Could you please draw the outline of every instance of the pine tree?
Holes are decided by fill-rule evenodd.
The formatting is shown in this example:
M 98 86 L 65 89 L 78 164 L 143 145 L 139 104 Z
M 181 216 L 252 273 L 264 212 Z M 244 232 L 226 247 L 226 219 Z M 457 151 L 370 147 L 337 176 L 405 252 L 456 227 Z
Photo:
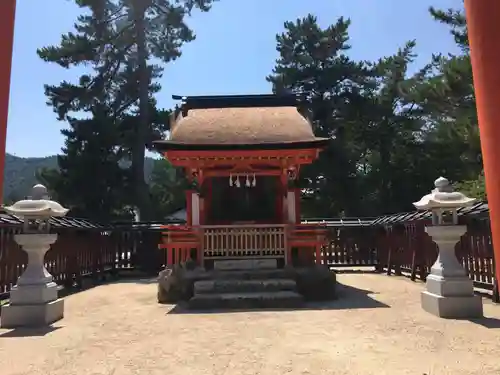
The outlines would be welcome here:
M 349 215 L 370 215 L 401 210 L 410 207 L 414 197 L 424 193 L 420 187 L 427 181 L 417 182 L 424 164 L 421 157 L 422 145 L 417 141 L 423 121 L 417 106 L 406 98 L 407 87 L 413 80 L 407 76 L 407 69 L 415 57 L 413 53 L 414 41 L 409 42 L 395 54 L 372 63 L 354 61 L 346 55 L 350 47 L 348 43 L 349 20 L 339 18 L 336 23 L 324 29 L 319 26 L 315 17 L 310 14 L 305 18 L 285 23 L 285 32 L 277 36 L 277 49 L 280 55 L 272 74 L 268 78 L 276 91 L 290 91 L 302 94 L 305 111 L 312 120 L 316 136 L 330 138 L 329 145 L 315 164 L 305 169 L 302 183 L 306 193 L 305 208 L 316 216 Z M 412 173 L 417 177 L 409 179 Z
M 177 59 L 181 54 L 180 49 L 184 43 L 195 40 L 195 35 L 185 22 L 185 18 L 190 15 L 193 9 L 197 8 L 204 12 L 209 11 L 214 0 L 183 0 L 179 1 L 167 0 L 118 0 L 124 9 L 124 14 L 127 18 L 133 31 L 133 38 L 137 51 L 135 58 L 137 64 L 138 82 L 138 102 L 139 116 L 136 128 L 135 141 L 132 150 L 132 166 L 137 204 L 143 217 L 151 216 L 151 202 L 147 187 L 143 177 L 144 173 L 145 141 L 147 137 L 147 131 L 150 120 L 150 93 L 148 87 L 151 77 L 148 67 L 148 59 L 157 58 L 164 62 L 168 62 Z
M 127 217 L 127 212 L 124 208 L 128 203 L 125 189 L 127 177 L 127 171 L 119 167 L 119 154 L 115 152 L 117 138 L 114 132 L 115 128 L 109 119 L 97 117 L 81 120 L 73 118 L 69 119 L 70 129 L 61 130 L 66 139 L 62 155 L 58 156 L 59 170 L 48 170 L 42 171 L 40 179 L 49 186 L 55 198 L 69 208 L 72 216 L 83 217 L 102 222 L 108 222 L 112 220 Z
M 463 8 L 457 9 L 440 10 L 431 7 L 429 11 L 431 15 L 435 20 L 448 26 L 451 34 L 461 52 L 454 55 L 435 55 L 429 65 L 422 70 L 422 80 L 416 85 L 412 94 L 419 101 L 423 111 L 427 114 L 428 140 L 436 145 L 432 157 L 436 163 L 446 164 L 441 167 L 443 174 L 455 181 L 463 181 L 462 187 L 481 185 L 482 175 L 482 164 L 480 142 L 471 64 L 469 50 L 466 21 Z M 475 196 L 482 189 L 474 189 Z
M 430 7 L 429 11 L 431 15 L 435 20 L 445 24 L 450 27 L 450 31 L 457 45 L 461 48 L 464 53 L 469 53 L 469 43 L 467 29 L 466 19 L 463 7 L 460 9 L 453 9 L 441 10 L 434 7 Z
M 110 119 L 105 123 L 116 128 L 113 133 L 118 137 L 114 151 L 119 157 L 131 159 L 129 192 L 143 219 L 151 218 L 152 208 L 147 184 L 144 178 L 144 161 L 146 148 L 150 148 L 152 141 L 163 136 L 168 127 L 166 112 L 158 110 L 153 96 L 161 89 L 157 81 L 161 76 L 163 68 L 150 62 L 154 58 L 164 62 L 172 61 L 181 55 L 181 48 L 184 43 L 194 40 L 195 35 L 184 21 L 195 8 L 208 12 L 214 0 L 185 0 L 181 1 L 155 0 L 75 0 L 85 14 L 78 17 L 74 32 L 63 35 L 60 45 L 42 48 L 37 52 L 44 61 L 55 63 L 65 68 L 80 66 L 90 68 L 90 73 L 82 75 L 78 83 L 62 82 L 58 85 L 46 85 L 45 90 L 49 104 L 53 106 L 60 120 L 71 120 L 75 113 L 95 116 L 96 107 L 100 108 L 100 118 Z
M 370 89 L 365 90 L 364 95 L 371 103 L 371 107 L 363 111 L 367 116 L 364 129 L 359 136 L 364 138 L 369 158 L 370 172 L 364 175 L 365 185 L 372 189 L 372 204 L 377 214 L 409 210 L 413 208 L 411 203 L 414 199 L 426 193 L 439 173 L 431 159 L 433 144 L 426 142 L 427 126 L 426 113 L 422 110 L 421 103 L 410 94 L 415 86 L 422 78 L 422 72 L 412 75 L 408 74 L 409 66 L 414 63 L 416 56 L 414 52 L 416 41 L 409 41 L 393 55 L 381 58 L 373 66 L 373 81 Z
M 358 191 L 355 178 L 356 172 L 356 164 L 359 158 L 359 149 L 351 142 L 353 132 L 357 125 L 349 103 L 360 99 L 359 91 L 368 71 L 364 63 L 353 62 L 346 54 L 350 47 L 348 43 L 348 28 L 351 20 L 339 18 L 335 24 L 323 29 L 318 25 L 316 17 L 310 14 L 304 18 L 284 23 L 285 31 L 277 36 L 277 50 L 279 54 L 272 74 L 266 78 L 272 84 L 275 92 L 294 92 L 300 94 L 304 99 L 303 105 L 305 114 L 311 118 L 316 135 L 331 140 L 326 150 L 321 153 L 318 161 L 304 169 L 301 183 L 307 193 L 304 208 L 315 215 L 326 216 L 357 212 L 356 198 Z
M 155 203 L 155 216 L 163 218 L 177 211 L 186 207 L 185 190 L 188 188 L 189 184 L 182 170 L 174 167 L 165 159 L 155 160 L 152 172 L 150 184 L 151 184 L 151 193 Z

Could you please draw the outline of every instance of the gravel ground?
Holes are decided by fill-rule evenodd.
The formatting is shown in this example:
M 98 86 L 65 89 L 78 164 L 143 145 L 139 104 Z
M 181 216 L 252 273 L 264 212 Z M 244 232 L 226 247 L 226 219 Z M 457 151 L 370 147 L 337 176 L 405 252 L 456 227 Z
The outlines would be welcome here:
M 424 285 L 401 278 L 370 274 L 345 274 L 337 276 L 341 283 L 340 298 L 332 304 L 306 310 L 286 311 L 260 311 L 225 313 L 188 314 L 168 306 L 156 304 L 156 283 L 147 280 L 103 285 L 66 298 L 66 318 L 49 330 L 0 330 L 0 374 L 5 375 L 140 374 L 197 375 L 214 374 L 241 375 L 319 374 L 435 375 L 500 374 L 500 308 L 485 300 L 485 318 L 475 322 L 438 319 L 422 311 L 419 305 L 419 293 Z

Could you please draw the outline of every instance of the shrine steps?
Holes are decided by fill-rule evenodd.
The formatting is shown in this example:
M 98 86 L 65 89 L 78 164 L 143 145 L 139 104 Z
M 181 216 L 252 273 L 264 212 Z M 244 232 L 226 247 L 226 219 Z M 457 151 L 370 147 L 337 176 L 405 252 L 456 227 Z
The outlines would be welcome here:
M 213 280 L 199 281 L 194 284 L 194 294 L 238 293 L 239 292 L 243 293 L 266 292 L 296 291 L 296 282 L 290 279 L 264 279 L 260 280 L 244 279 L 239 280 L 237 279 L 219 279 L 217 280 Z
M 194 286 L 194 294 L 188 303 L 189 309 L 244 309 L 267 308 L 297 308 L 303 306 L 304 300 L 302 295 L 297 292 L 297 286 L 295 280 L 284 278 L 280 270 L 255 270 L 251 272 L 234 271 L 218 272 L 213 276 L 220 276 L 210 280 L 195 281 Z M 269 278 L 270 274 L 276 278 Z M 262 276 L 267 276 L 267 278 L 262 278 Z
M 211 294 L 195 295 L 189 300 L 189 309 L 245 309 L 268 308 L 295 308 L 302 307 L 303 303 L 303 297 L 299 294 L 295 292 L 285 291 L 281 292 L 247 293 L 231 293 Z
M 276 260 L 268 259 L 222 259 L 211 263 L 207 261 L 203 266 L 167 268 L 160 273 L 158 281 L 158 303 L 181 303 L 180 308 L 185 308 L 197 310 L 222 309 L 246 309 L 265 308 L 290 309 L 303 307 L 306 301 L 323 301 L 335 298 L 335 290 L 336 280 L 335 275 L 325 266 L 290 267 L 280 268 Z

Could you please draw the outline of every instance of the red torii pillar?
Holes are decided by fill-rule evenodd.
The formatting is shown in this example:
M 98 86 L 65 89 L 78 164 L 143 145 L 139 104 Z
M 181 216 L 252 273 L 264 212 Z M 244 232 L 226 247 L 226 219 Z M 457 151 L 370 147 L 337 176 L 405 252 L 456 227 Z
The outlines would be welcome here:
M 484 166 L 486 187 L 488 198 L 494 254 L 496 262 L 496 280 L 500 283 L 500 70 L 498 66 L 500 59 L 500 0 L 465 0 L 465 5 L 470 46 L 475 91 L 483 161 Z
M 4 179 L 6 144 L 8 114 L 9 100 L 11 73 L 15 18 L 16 0 L 0 0 L 0 86 L 0 197 L 3 197 L 3 191 Z

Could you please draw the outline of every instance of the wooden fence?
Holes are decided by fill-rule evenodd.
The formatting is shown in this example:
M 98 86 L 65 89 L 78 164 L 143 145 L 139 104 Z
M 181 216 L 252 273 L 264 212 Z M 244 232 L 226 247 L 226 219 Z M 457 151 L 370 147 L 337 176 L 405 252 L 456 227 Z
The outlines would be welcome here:
M 46 255 L 46 267 L 60 285 L 67 287 L 81 287 L 84 277 L 102 281 L 108 274 L 117 276 L 124 271 L 140 268 L 153 274 L 166 265 L 166 253 L 158 250 L 161 236 L 161 232 L 145 225 L 141 227 L 128 225 L 109 228 L 94 226 L 60 225 L 56 228 L 59 238 Z M 345 226 L 337 224 L 329 224 L 329 244 L 322 249 L 322 256 L 327 265 L 334 267 L 370 267 L 383 273 L 408 276 L 413 280 L 425 280 L 437 256 L 437 247 L 425 232 L 424 221 L 413 221 L 387 225 L 370 225 L 364 224 Z M 476 287 L 492 291 L 494 301 L 498 301 L 498 290 L 494 276 L 494 262 L 490 231 L 487 221 L 471 221 L 468 225 L 468 230 L 457 245 L 457 256 L 464 266 Z M 13 236 L 20 231 L 20 224 L 0 224 L 0 299 L 7 297 L 9 291 L 23 271 L 26 263 L 26 256 L 14 241 Z
M 45 265 L 58 284 L 65 287 L 81 288 L 84 279 L 103 280 L 109 275 L 116 276 L 123 271 L 133 270 L 137 268 L 148 268 L 148 261 L 140 255 L 149 253 L 146 249 L 154 249 L 154 254 L 160 255 L 157 251 L 157 245 L 160 240 L 159 232 L 150 231 L 116 229 L 111 231 L 104 231 L 97 228 L 92 229 L 74 228 L 60 228 L 56 230 L 59 236 L 57 241 L 47 253 Z M 19 227 L 5 226 L 0 226 L 0 299 L 7 298 L 10 290 L 26 266 L 27 256 L 14 241 L 14 235 L 20 231 Z M 165 264 L 162 258 L 152 257 L 156 267 L 160 268 Z
M 378 247 L 379 243 L 377 228 L 366 226 L 348 226 L 344 227 L 330 226 L 328 228 L 329 240 L 328 245 L 322 249 L 324 262 L 331 267 L 375 267 L 380 263 Z

